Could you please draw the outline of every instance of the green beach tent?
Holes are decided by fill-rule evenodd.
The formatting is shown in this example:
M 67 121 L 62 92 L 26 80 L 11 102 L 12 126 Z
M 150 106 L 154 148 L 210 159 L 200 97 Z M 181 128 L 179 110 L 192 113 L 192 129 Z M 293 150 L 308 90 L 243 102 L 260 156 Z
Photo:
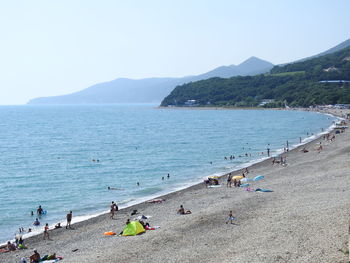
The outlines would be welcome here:
M 140 222 L 136 221 L 131 221 L 130 223 L 126 225 L 123 231 L 122 236 L 134 236 L 145 232 L 145 230 L 143 226 L 142 226 Z

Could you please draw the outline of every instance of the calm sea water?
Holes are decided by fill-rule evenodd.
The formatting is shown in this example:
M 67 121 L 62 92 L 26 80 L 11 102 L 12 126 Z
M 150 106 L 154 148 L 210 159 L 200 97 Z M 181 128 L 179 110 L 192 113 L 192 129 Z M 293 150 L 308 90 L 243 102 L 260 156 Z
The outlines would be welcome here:
M 74 218 L 83 219 L 97 213 L 107 211 L 112 200 L 116 201 L 121 207 L 184 187 L 202 180 L 204 176 L 227 172 L 264 157 L 260 153 L 270 147 L 275 155 L 277 150 L 283 148 L 288 140 L 290 145 L 299 143 L 299 136 L 304 139 L 329 127 L 334 122 L 334 117 L 313 113 L 293 111 L 201 110 L 176 110 L 156 109 L 154 105 L 118 105 L 96 106 L 0 106 L 0 202 L 0 243 L 12 238 L 19 227 L 33 228 L 32 223 L 35 218 L 29 215 L 40 203 L 48 213 L 39 220 L 43 223 L 53 224 L 64 219 L 67 212 L 73 210 Z M 224 156 L 236 155 L 234 161 L 224 160 Z M 107 190 L 108 186 L 124 189 L 115 191 Z M 247 152 L 249 157 L 237 157 Z M 165 178 L 170 172 L 170 179 Z

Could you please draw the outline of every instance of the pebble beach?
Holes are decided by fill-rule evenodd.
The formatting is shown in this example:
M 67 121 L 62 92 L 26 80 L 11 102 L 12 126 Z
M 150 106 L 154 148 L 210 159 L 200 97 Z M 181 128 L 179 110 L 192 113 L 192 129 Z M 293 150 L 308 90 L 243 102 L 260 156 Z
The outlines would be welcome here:
M 220 178 L 221 188 L 207 188 L 203 183 L 160 197 L 166 201 L 159 203 L 142 203 L 121 210 L 116 213 L 115 219 L 111 219 L 108 213 L 73 225 L 73 229 L 62 228 L 50 231 L 50 240 L 44 240 L 42 235 L 31 237 L 25 240 L 28 249 L 0 254 L 0 262 L 9 263 L 19 262 L 23 256 L 28 260 L 34 248 L 42 255 L 55 253 L 63 258 L 62 263 L 69 262 L 349 262 L 349 257 L 350 165 L 350 133 L 348 128 L 344 133 L 336 134 L 333 141 L 325 141 L 322 137 L 305 145 L 283 154 L 287 161 L 287 165 L 272 164 L 272 158 L 249 167 L 248 179 L 262 174 L 265 179 L 249 183 L 252 189 L 260 188 L 272 190 L 268 193 L 249 191 L 241 187 L 226 187 L 226 176 Z M 155 230 L 150 230 L 141 235 L 133 236 L 104 236 L 103 232 L 112 231 L 118 233 L 122 231 L 128 218 L 132 219 L 142 214 L 152 216 L 146 221 L 152 226 L 160 226 Z M 193 213 L 188 215 L 180 215 L 176 213 L 181 204 Z M 226 224 L 227 218 L 231 209 L 235 218 L 232 224 Z M 334 111 L 330 112 L 339 116 L 350 111 Z M 130 216 L 132 210 L 138 210 L 138 215 Z M 323 147 L 323 151 L 316 150 L 321 143 Z M 241 175 L 243 171 L 236 171 L 233 175 Z M 305 146 L 307 153 L 301 151 Z

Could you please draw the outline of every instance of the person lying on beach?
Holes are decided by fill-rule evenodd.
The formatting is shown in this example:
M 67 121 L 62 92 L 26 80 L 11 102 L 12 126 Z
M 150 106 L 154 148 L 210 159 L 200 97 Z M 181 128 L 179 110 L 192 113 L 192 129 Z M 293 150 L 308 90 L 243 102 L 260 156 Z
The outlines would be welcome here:
M 165 201 L 165 199 L 152 199 L 154 200 L 149 200 L 146 202 L 151 203 L 161 203 Z
M 34 254 L 31 256 L 30 257 L 30 263 L 36 263 L 40 262 L 40 254 L 36 251 L 38 250 L 34 250 Z
M 309 152 L 305 147 L 301 150 L 304 154 L 305 153 Z
M 191 211 L 189 210 L 185 211 L 185 208 L 184 210 L 183 205 L 180 205 L 180 208 L 177 212 L 177 214 L 183 215 L 187 214 L 191 214 Z
M 8 251 L 15 251 L 16 249 L 16 248 L 15 244 L 14 244 L 9 241 L 8 240 L 6 247 Z
M 232 225 L 233 224 L 233 220 L 235 220 L 235 216 L 234 218 L 233 214 L 231 210 L 228 217 L 228 220 L 226 222 L 227 225 L 229 221 Z

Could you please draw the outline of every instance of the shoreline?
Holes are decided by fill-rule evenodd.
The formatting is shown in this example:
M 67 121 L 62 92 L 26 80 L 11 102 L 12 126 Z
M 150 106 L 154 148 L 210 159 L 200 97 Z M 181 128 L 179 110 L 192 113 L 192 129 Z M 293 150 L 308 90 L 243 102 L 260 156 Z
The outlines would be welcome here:
M 187 194 L 192 193 L 198 191 L 203 191 L 203 183 L 198 183 L 183 189 L 177 190 L 173 192 L 156 197 L 166 199 L 165 203 L 168 205 L 176 201 L 176 205 L 174 206 L 174 210 L 178 205 L 178 200 L 182 194 Z M 100 221 L 109 221 L 106 223 L 112 223 L 108 218 L 108 213 L 107 213 L 76 223 L 72 226 L 77 229 L 82 229 L 86 230 L 90 227 L 94 228 L 93 226 L 98 226 Z M 143 202 L 126 207 L 118 211 L 117 217 L 123 216 L 123 221 L 131 211 L 135 209 L 142 211 L 152 210 L 157 205 L 148 203 L 145 201 Z M 311 141 L 304 144 L 300 145 L 286 153 L 282 154 L 289 159 L 291 156 L 298 155 L 299 151 L 302 147 L 311 147 L 316 145 L 320 141 L 322 141 L 322 134 L 319 134 L 319 137 Z M 270 157 L 270 158 L 248 166 L 249 170 L 254 170 L 264 169 L 271 166 L 271 159 L 274 157 Z M 29 244 L 32 248 L 32 244 L 39 247 L 43 246 L 45 248 L 46 246 L 39 235 L 41 234 L 27 238 L 26 239 L 26 244 Z M 49 232 L 55 241 L 56 236 L 63 240 L 67 240 L 68 231 L 64 229 L 60 229 Z M 5 257 L 10 256 L 9 254 L 26 254 L 30 253 L 30 248 L 28 252 L 26 250 L 8 253 L 5 254 Z M 239 169 L 230 173 L 237 175 L 241 173 L 242 168 Z M 226 177 L 229 172 L 228 171 L 225 175 L 221 176 L 221 180 Z M 224 181 L 222 188 L 226 189 Z M 2 259 L 2 255 L 0 253 L 0 263 Z M 71 261 L 67 260 L 70 262 L 81 262 L 79 261 Z M 215 191 L 213 188 L 208 191 Z M 334 131 L 332 129 L 332 134 Z M 149 235 L 147 234 L 142 236 Z M 51 242 L 53 243 L 56 241 Z M 252 176 L 248 175 L 250 177 Z
M 280 148 L 273 150 L 277 154 L 271 154 L 270 157 L 266 157 L 255 159 L 239 164 L 236 169 L 214 174 L 219 174 L 220 179 L 226 178 L 230 172 L 233 176 L 240 175 L 245 168 L 251 169 L 249 168 L 259 167 L 259 164 L 264 164 L 271 161 L 274 157 L 278 158 L 282 155 L 286 155 L 291 152 L 308 145 L 314 142 L 320 138 L 325 134 L 334 132 L 334 123 L 323 131 L 323 132 L 304 138 L 302 143 L 298 143 L 295 145 L 291 145 L 289 152 L 283 152 L 283 148 Z M 149 196 L 141 197 L 133 201 L 120 205 L 119 206 L 119 213 L 128 209 L 133 209 L 142 204 L 148 204 L 148 201 L 154 199 L 164 199 L 170 197 L 178 192 L 189 190 L 193 187 L 203 185 L 203 179 L 213 175 L 209 175 L 204 177 L 199 181 L 189 183 L 181 187 L 177 187 L 176 189 L 172 189 L 163 194 L 154 194 Z M 92 219 L 101 218 L 110 214 L 108 210 L 85 215 L 80 215 L 76 217 L 73 217 L 72 225 L 83 223 Z M 43 230 L 36 231 L 34 228 L 34 231 L 28 235 L 28 233 L 22 234 L 24 240 L 29 240 L 32 238 L 36 238 L 43 234 Z M 255 108 L 217 108 L 221 110 L 227 109 L 238 110 L 255 110 Z M 256 108 L 263 110 L 289 110 L 284 108 L 264 109 L 266 108 Z M 66 222 L 64 219 L 60 220 L 61 226 L 65 227 Z M 328 114 L 336 118 L 342 118 L 337 116 L 330 113 L 326 113 L 318 112 L 322 114 Z M 0 243 L 0 249 L 5 247 L 7 240 L 3 243 Z M 56 222 L 49 226 L 51 232 Z M 202 107 L 193 107 L 195 109 L 202 110 Z M 191 109 L 192 107 L 179 107 L 185 109 Z M 10 239 L 11 243 L 15 241 L 14 239 Z M 293 109 L 297 111 L 301 109 Z M 207 109 L 205 106 L 203 109 Z M 208 109 L 212 109 L 209 106 Z

